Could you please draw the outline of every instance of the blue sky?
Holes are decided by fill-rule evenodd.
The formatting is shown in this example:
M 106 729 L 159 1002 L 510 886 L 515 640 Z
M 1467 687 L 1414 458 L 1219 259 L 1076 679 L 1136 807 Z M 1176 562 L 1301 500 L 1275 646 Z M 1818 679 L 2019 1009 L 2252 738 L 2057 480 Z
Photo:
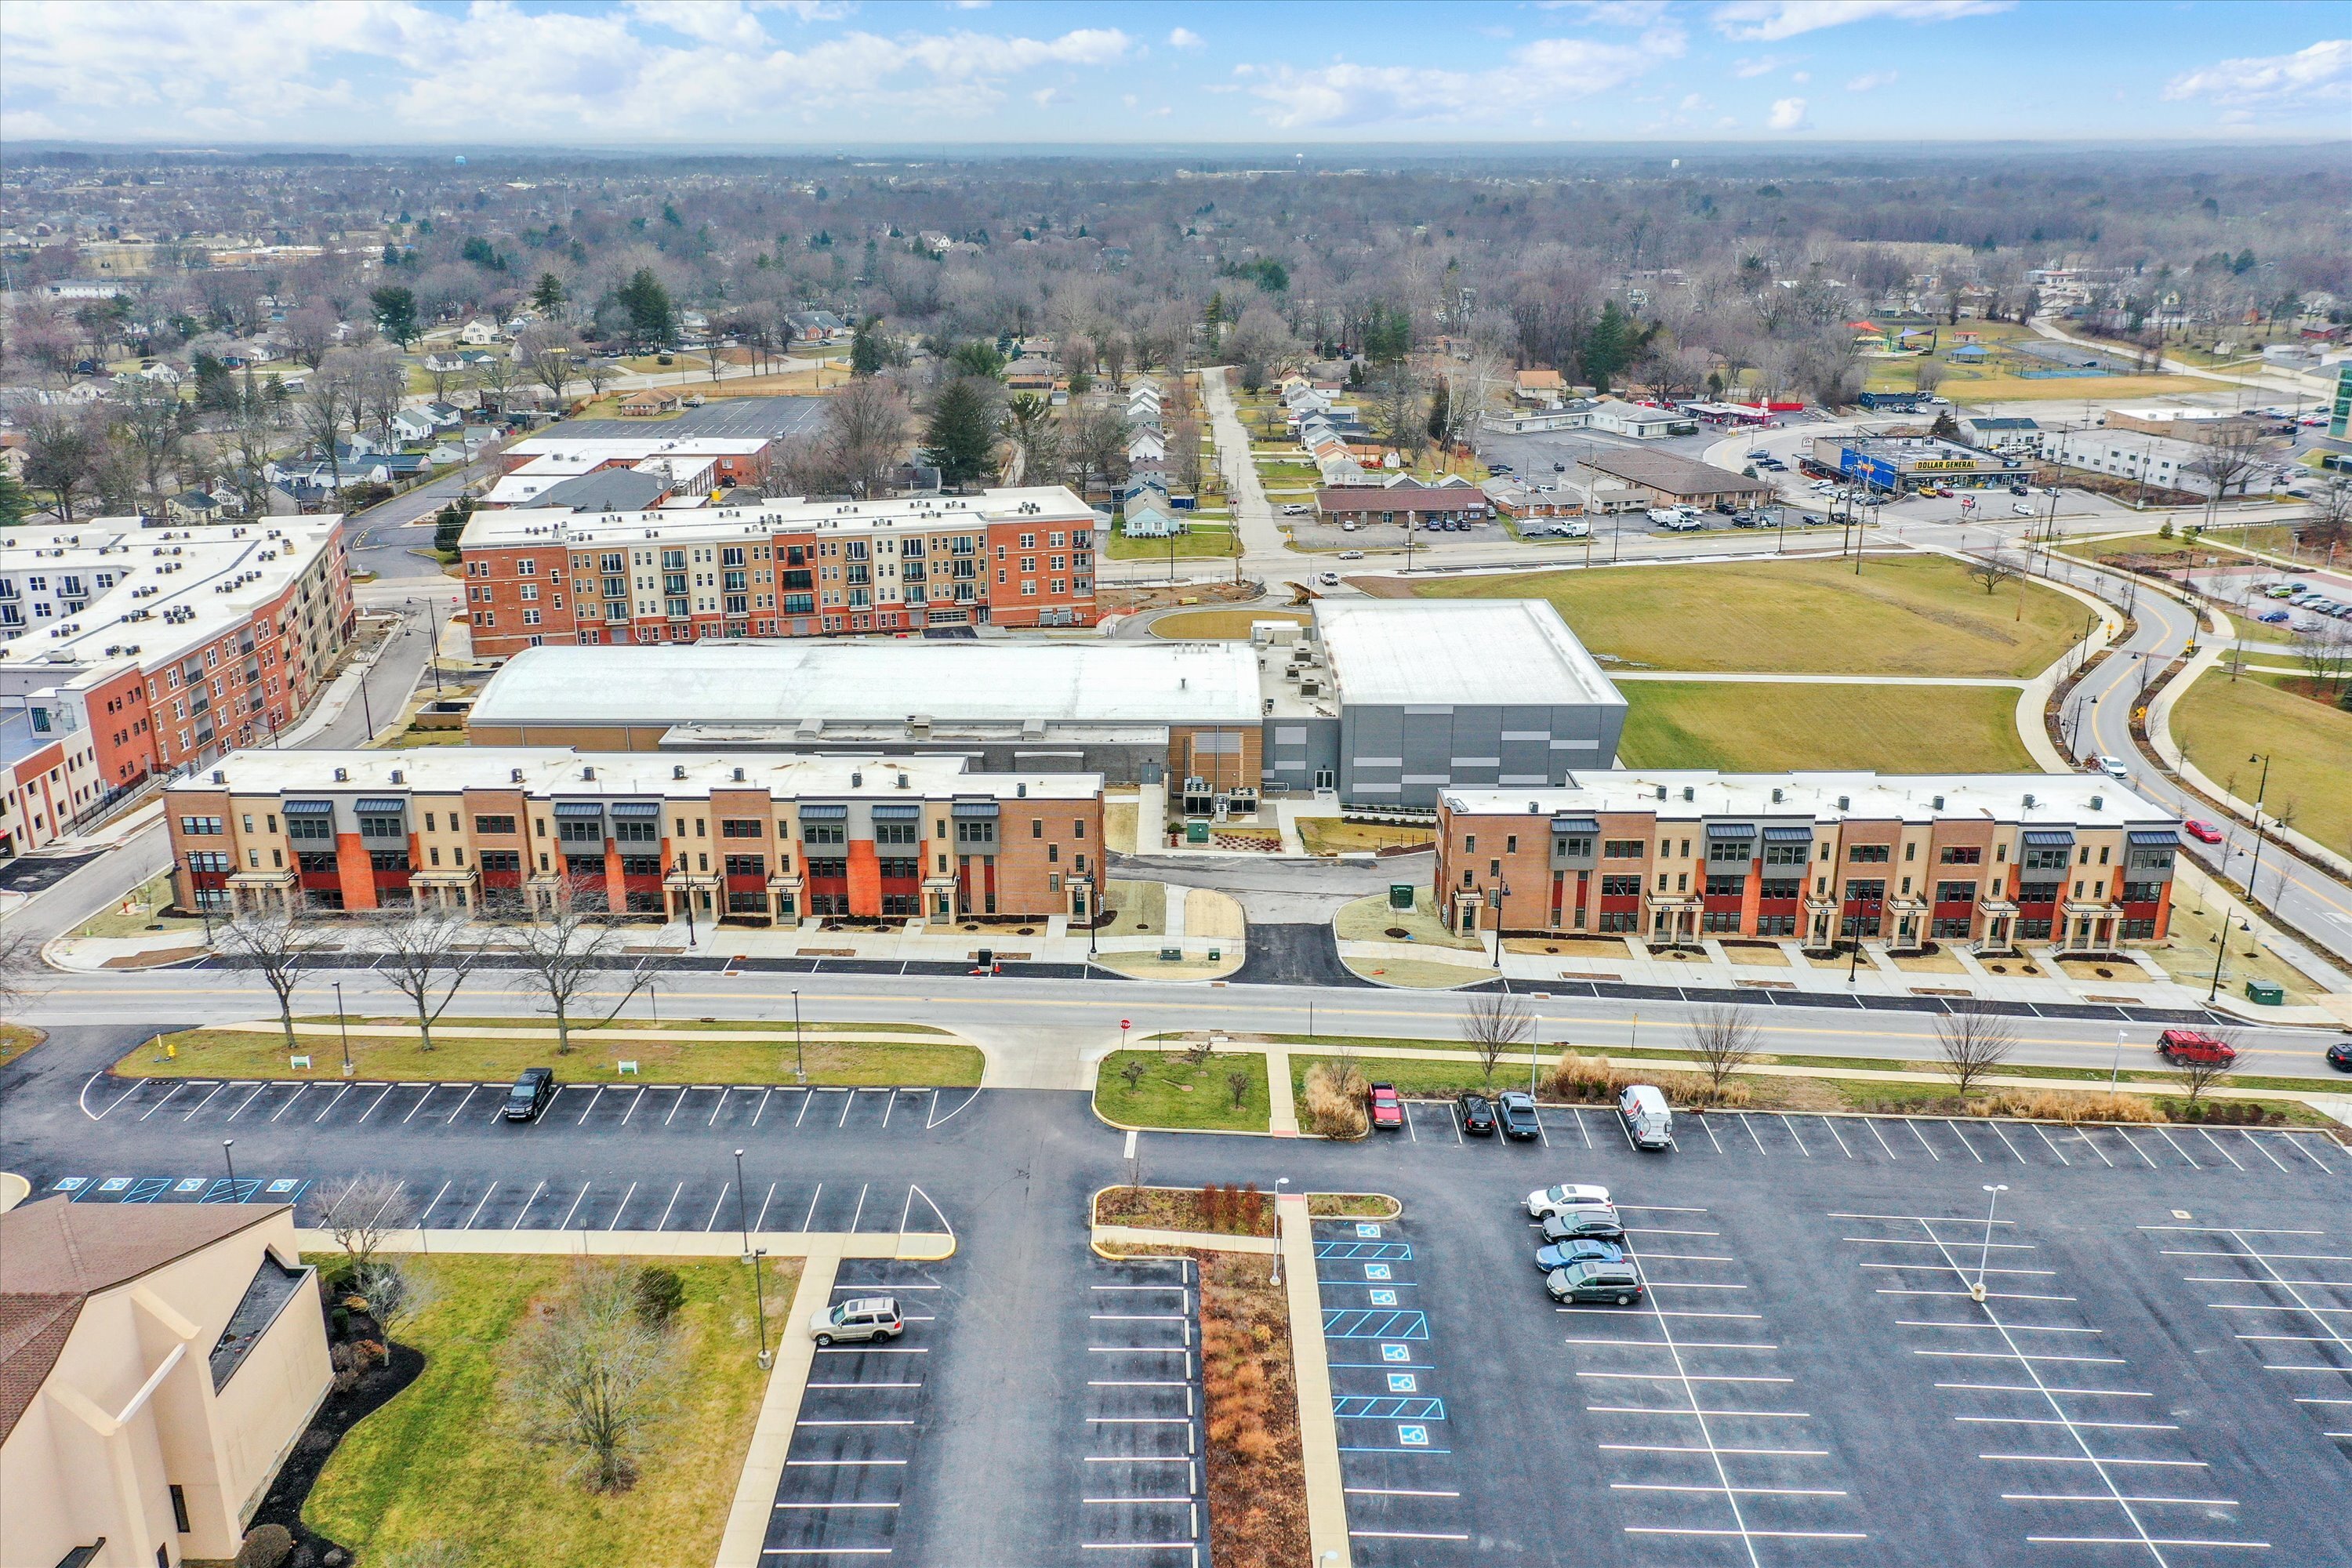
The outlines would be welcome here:
M 2352 5 L 2272 0 L 2141 4 L 2117 0 L 1570 0 L 1549 3 L 952 4 L 930 0 L 660 0 L 608 5 L 485 0 L 11 0 L 0 8 L 0 136 L 189 143 L 548 144 L 1160 142 L 1742 142 L 2024 138 L 2153 140 L 2352 135 Z

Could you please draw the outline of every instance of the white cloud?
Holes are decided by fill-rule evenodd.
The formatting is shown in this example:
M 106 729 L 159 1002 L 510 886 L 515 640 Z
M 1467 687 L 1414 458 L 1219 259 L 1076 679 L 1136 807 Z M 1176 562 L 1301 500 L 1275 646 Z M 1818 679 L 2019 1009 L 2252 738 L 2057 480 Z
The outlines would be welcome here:
M 1265 117 L 1281 129 L 1410 125 L 1454 125 L 1541 116 L 1562 100 L 1591 97 L 1630 83 L 1665 61 L 1684 54 L 1688 40 L 1679 27 L 1668 25 L 1653 28 L 1634 43 L 1620 44 L 1570 37 L 1538 38 L 1511 52 L 1506 66 L 1476 72 L 1420 66 L 1367 66 L 1343 62 L 1303 71 L 1285 65 L 1236 72 L 1254 78 L 1248 89 L 1269 105 Z
M 1806 101 L 1803 98 L 1787 98 L 1777 100 L 1772 104 L 1767 123 L 1768 129 L 1778 132 L 1791 132 L 1809 129 L 1805 120 Z
M 1166 41 L 1170 46 L 1180 48 L 1198 48 L 1204 46 L 1205 38 L 1181 26 L 1171 30 Z
M 1538 0 L 1538 9 L 1573 10 L 1589 23 L 1646 27 L 1656 22 L 1667 10 L 1666 0 Z
M 2233 58 L 2175 77 L 2165 88 L 2164 98 L 2176 100 L 2207 97 L 2223 104 L 2245 105 L 2298 100 L 2334 101 L 2352 99 L 2352 39 L 2325 40 L 2290 55 Z
M 1727 0 L 1715 7 L 1711 18 L 1717 30 L 1730 38 L 1751 41 L 1777 41 L 1828 27 L 1866 20 L 1887 19 L 1928 23 L 1999 13 L 2011 8 L 2016 0 Z
M 1795 84 L 1803 84 L 1811 81 L 1811 72 L 1802 70 L 1792 72 L 1790 79 Z
M 1870 91 L 1882 87 L 1892 85 L 1899 77 L 1896 71 L 1891 69 L 1863 74 L 1849 79 L 1845 85 L 1848 91 L 1858 93 Z
M 1768 74 L 1791 62 L 1789 57 L 1766 55 L 1760 57 L 1741 58 L 1734 62 L 1733 75 L 1745 80 Z

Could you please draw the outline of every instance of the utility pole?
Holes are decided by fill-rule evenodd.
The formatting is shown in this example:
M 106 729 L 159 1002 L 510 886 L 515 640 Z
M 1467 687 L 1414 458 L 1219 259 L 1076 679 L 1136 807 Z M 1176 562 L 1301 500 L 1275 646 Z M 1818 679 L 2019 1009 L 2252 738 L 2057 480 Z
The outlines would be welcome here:
M 2255 886 L 2263 842 L 2263 818 L 2271 759 L 2269 753 L 2248 757 L 2250 763 L 2260 761 L 2263 767 L 2253 816 L 2253 842 L 2252 859 L 2247 884 L 2247 900 L 2250 905 L 2258 901 Z

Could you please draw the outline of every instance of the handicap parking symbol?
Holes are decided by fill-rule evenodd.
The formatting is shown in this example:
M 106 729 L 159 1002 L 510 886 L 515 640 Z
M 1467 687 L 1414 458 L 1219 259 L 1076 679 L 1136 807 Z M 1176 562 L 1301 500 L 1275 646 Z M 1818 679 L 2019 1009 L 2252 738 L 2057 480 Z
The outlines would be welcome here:
M 297 1184 L 296 1180 L 291 1178 L 281 1178 L 271 1182 L 267 1190 L 272 1193 L 280 1193 L 291 1191 Z
M 1391 1394 L 1408 1394 L 1417 1393 L 1417 1378 L 1414 1373 L 1391 1372 L 1386 1374 L 1388 1388 Z
M 1426 1447 L 1430 1443 L 1426 1426 L 1418 1425 L 1401 1425 L 1398 1428 L 1398 1440 L 1401 1446 Z
M 1381 1225 L 1376 1223 L 1358 1222 L 1354 1227 L 1356 1236 L 1360 1238 L 1380 1238 L 1383 1233 Z
M 1373 1263 L 1365 1265 L 1365 1279 L 1371 1280 L 1387 1280 L 1392 1277 L 1390 1266 L 1386 1264 Z
M 86 1178 L 76 1176 L 59 1179 L 55 1185 L 55 1190 L 68 1192 L 78 1191 L 85 1185 Z
M 127 1188 L 131 1184 L 131 1178 L 125 1177 L 106 1178 L 101 1184 L 100 1188 L 100 1192 L 116 1192 Z
M 1370 1306 L 1378 1307 L 1395 1307 L 1398 1303 L 1397 1292 L 1393 1289 L 1373 1289 L 1369 1293 Z
M 192 1177 L 179 1180 L 175 1184 L 173 1190 L 179 1193 L 191 1193 L 198 1191 L 205 1185 L 207 1178 Z
M 1381 1346 L 1381 1352 L 1384 1361 L 1394 1363 L 1405 1363 L 1410 1361 L 1411 1353 L 1409 1346 L 1404 1344 L 1385 1343 Z

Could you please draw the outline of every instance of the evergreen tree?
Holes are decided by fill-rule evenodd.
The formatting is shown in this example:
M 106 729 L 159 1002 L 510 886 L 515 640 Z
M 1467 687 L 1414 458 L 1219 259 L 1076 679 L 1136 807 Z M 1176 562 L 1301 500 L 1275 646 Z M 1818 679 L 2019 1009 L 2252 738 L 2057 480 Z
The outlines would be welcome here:
M 628 315 L 630 336 L 641 344 L 666 342 L 672 335 L 676 314 L 668 292 L 650 268 L 640 268 L 616 291 L 615 299 Z
M 1432 393 L 1427 418 L 1428 436 L 1433 444 L 1443 446 L 1448 438 L 1451 418 L 1449 384 L 1444 377 L 1437 379 Z
M 936 395 L 926 426 L 923 461 L 940 469 L 942 485 L 959 489 L 982 482 L 992 472 L 992 449 L 999 424 L 994 405 L 992 384 L 982 378 L 960 374 L 946 383 Z
M 1003 353 L 994 345 L 982 341 L 974 341 L 961 345 L 950 356 L 950 363 L 964 374 L 992 380 L 1002 380 L 1007 362 Z
M 386 285 L 373 289 L 370 296 L 379 328 L 386 337 L 404 347 L 417 337 L 419 331 L 415 296 L 410 289 L 395 285 Z
M 0 468 L 0 527 L 16 527 L 24 521 L 33 510 L 31 498 L 11 471 Z
M 877 315 L 866 317 L 858 322 L 854 331 L 851 345 L 851 367 L 854 376 L 867 376 L 876 374 L 888 362 L 887 348 L 881 336 L 882 318 Z
M 534 306 L 544 314 L 551 318 L 556 316 L 566 300 L 567 295 L 561 279 L 551 271 L 542 272 L 535 287 L 532 297 Z

